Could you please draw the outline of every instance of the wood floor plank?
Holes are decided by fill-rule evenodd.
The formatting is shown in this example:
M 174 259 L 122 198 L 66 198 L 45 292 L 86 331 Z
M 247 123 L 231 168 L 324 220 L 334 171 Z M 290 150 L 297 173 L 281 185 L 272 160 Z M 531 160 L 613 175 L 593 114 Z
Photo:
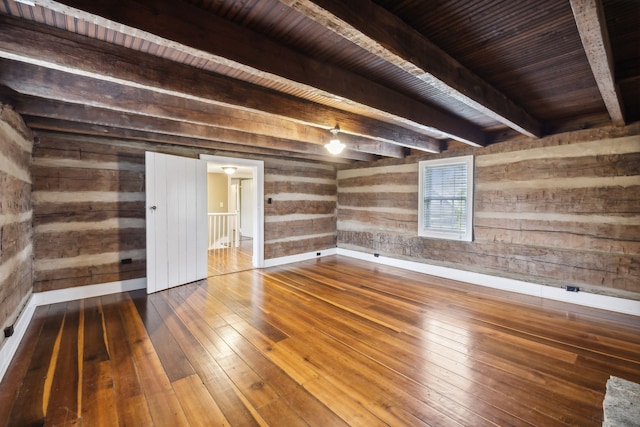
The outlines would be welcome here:
M 393 423 L 398 423 L 397 416 L 410 418 L 414 424 L 417 420 L 412 416 L 405 414 L 404 408 L 396 410 L 401 414 L 391 415 L 389 408 L 393 407 L 389 403 L 385 402 L 379 404 L 375 403 L 377 399 L 371 399 L 371 394 L 369 399 L 360 399 L 366 402 L 374 402 L 369 409 L 373 409 L 377 416 L 385 417 Z M 348 391 L 353 395 L 359 393 L 357 392 L 371 393 L 375 392 L 375 388 L 371 382 L 368 386 L 357 390 L 351 389 Z M 343 373 L 349 372 L 349 367 L 343 365 L 334 369 Z M 309 364 L 310 356 L 306 355 L 305 360 L 307 363 L 307 371 L 311 366 Z M 336 352 L 331 359 L 342 358 Z M 383 396 L 390 393 L 381 393 L 377 393 L 377 396 Z M 353 378 L 358 378 L 359 376 L 354 374 Z M 277 343 L 275 343 L 273 347 L 277 347 Z M 224 294 L 219 297 L 224 298 Z M 246 318 L 250 321 L 254 319 Z M 231 297 L 229 294 L 227 297 Z M 315 354 L 318 354 L 317 350 Z
M 163 318 L 169 329 L 181 347 L 189 354 L 196 354 L 199 356 L 190 358 L 190 361 L 198 374 L 198 379 L 202 384 L 201 392 L 206 392 L 208 396 L 198 396 L 197 398 L 205 402 L 211 400 L 215 406 L 213 410 L 220 413 L 225 422 L 228 422 L 222 411 L 209 393 L 201 378 L 205 378 L 212 389 L 212 372 L 217 372 L 222 379 L 225 376 L 229 377 L 229 382 L 224 381 L 230 390 L 239 390 L 238 386 L 234 387 L 231 381 L 233 381 L 225 371 L 224 362 L 225 357 L 217 357 L 215 361 L 208 363 L 210 356 L 204 350 L 193 334 L 192 335 L 188 329 L 170 305 L 168 296 L 154 295 L 150 297 L 154 305 Z M 242 411 L 247 417 L 247 422 L 253 422 L 248 417 L 250 411 Z M 258 389 L 251 383 L 251 389 Z M 218 390 L 212 395 L 219 396 Z M 236 402 L 243 402 L 242 397 Z M 174 381 L 174 389 L 177 384 Z
M 547 398 L 543 396 L 541 399 L 541 400 L 545 401 L 543 400 Z M 327 326 L 325 325 L 327 324 L 323 325 L 323 326 Z
M 521 360 L 519 364 L 512 366 L 510 371 L 506 372 L 513 372 L 522 371 L 522 376 L 528 378 L 530 377 L 529 370 L 520 368 L 522 365 L 526 366 L 526 362 L 524 365 Z M 549 408 L 554 408 L 558 406 L 558 402 L 554 401 L 549 401 L 549 397 L 548 393 L 546 393 L 539 397 L 539 402 L 543 404 L 546 402 L 550 402 Z M 463 358 L 461 362 L 465 364 L 466 354 L 465 356 L 466 345 L 459 347 L 459 353 Z M 435 336 L 431 335 L 431 339 L 428 341 L 431 352 L 433 350 L 433 345 L 438 343 L 434 340 Z M 528 391 L 523 397 L 527 399 L 531 403 L 532 398 Z M 503 347 L 507 348 L 511 347 L 506 343 L 502 343 Z M 450 338 L 445 335 L 441 335 L 439 339 Z M 458 338 L 461 344 L 464 344 L 464 338 Z M 511 381 L 517 384 L 517 378 L 513 378 Z M 572 406 L 583 402 L 571 402 Z M 553 386 L 553 380 L 550 380 L 548 385 Z M 580 423 L 579 415 L 573 415 L 578 418 L 577 422 Z M 560 421 L 561 415 L 556 415 L 557 419 Z M 454 350 L 455 348 L 455 340 L 454 342 Z M 430 369 L 429 372 L 433 372 Z M 568 394 L 572 396 L 572 393 Z
M 81 301 L 81 310 L 79 335 L 82 339 L 78 346 L 82 343 L 83 350 L 78 352 L 78 358 L 82 363 L 80 382 L 82 386 L 78 398 L 78 405 L 83 425 L 102 426 L 118 425 L 118 418 L 114 387 L 114 375 L 108 349 L 103 312 L 99 297 Z
M 177 398 L 157 353 L 147 333 L 139 313 L 130 299 L 119 305 L 125 328 L 125 336 L 133 350 L 132 356 L 142 384 L 154 426 L 188 426 L 188 421 Z
M 193 368 L 165 324 L 165 318 L 159 314 L 153 304 L 148 304 L 149 298 L 153 298 L 153 295 L 148 297 L 144 291 L 131 292 L 132 299 L 138 311 L 157 354 L 170 382 L 173 382 L 194 374 Z
M 78 413 L 78 388 L 82 386 L 79 382 L 78 339 L 78 333 L 81 301 L 72 301 L 67 304 L 61 338 L 60 345 L 56 360 L 49 396 L 46 415 L 46 423 L 53 425 L 63 424 L 77 420 L 82 415 Z
M 319 378 L 305 383 L 304 388 L 314 395 L 322 402 L 330 406 L 334 412 L 344 420 L 351 426 L 358 427 L 372 427 L 385 426 L 389 425 L 373 414 L 351 395 L 324 378 Z M 322 425 L 320 424 L 311 424 L 314 425 Z
M 415 424 L 420 420 L 436 425 L 450 425 L 455 423 L 466 425 L 463 421 L 467 416 L 470 423 L 472 419 L 475 426 L 488 425 L 479 418 L 467 413 L 463 408 L 457 408 L 458 414 L 449 414 L 439 403 L 433 407 L 431 403 L 421 404 L 419 400 L 428 394 L 435 399 L 440 399 L 445 396 L 437 396 L 425 390 L 415 394 L 416 389 L 401 381 L 397 383 L 386 382 L 386 378 L 370 376 L 370 366 L 362 359 L 353 360 L 354 355 L 343 347 L 327 348 L 314 340 L 302 340 L 298 343 L 297 337 L 286 342 L 293 344 L 298 348 L 304 349 L 303 358 L 306 362 L 309 369 L 315 369 L 321 377 L 343 392 L 351 399 L 357 402 L 373 415 L 389 425 L 410 425 Z
M 83 425 L 88 426 L 106 427 L 111 426 L 118 425 L 119 421 L 115 394 L 113 384 L 114 383 L 111 365 L 110 361 L 95 361 L 87 360 L 85 367 L 85 375 L 83 376 L 81 421 Z M 142 422 L 137 425 L 144 425 Z
M 138 291 L 39 308 L 18 351 L 27 360 L 14 360 L 0 388 L 0 425 L 128 425 L 333 426 L 586 426 L 601 426 L 605 383 L 611 374 L 640 383 L 640 317 L 618 314 L 489 289 L 336 255 L 278 267 L 229 273 L 151 295 Z
M 213 426 L 229 426 L 231 425 L 222 412 L 204 385 L 198 375 L 192 375 L 176 381 L 172 383 L 174 389 L 189 422 L 190 426 L 195 427 L 200 426 L 204 427 Z
M 587 316 L 584 307 L 570 306 L 572 311 L 567 313 L 567 305 L 561 306 L 556 310 L 546 310 L 544 315 L 540 315 L 539 309 L 540 305 L 557 305 L 558 303 L 524 295 L 511 293 L 507 293 L 458 282 L 452 280 L 422 275 L 412 272 L 388 267 L 385 269 L 403 285 L 393 289 L 393 294 L 396 298 L 401 296 L 410 301 L 421 303 L 430 301 L 436 295 L 431 291 L 438 288 L 463 292 L 464 295 L 475 295 L 480 298 L 473 300 L 473 305 L 465 304 L 468 299 L 450 299 L 448 295 L 443 296 L 450 309 L 454 308 L 453 302 L 459 305 L 463 305 L 463 309 L 477 311 L 482 314 L 494 312 L 497 305 L 505 301 L 511 302 L 508 306 L 501 305 L 501 310 L 505 312 L 503 316 L 493 317 L 503 326 L 507 320 L 509 326 L 513 327 L 517 320 L 524 321 L 525 326 L 540 319 L 543 326 L 551 316 L 555 321 L 556 330 L 565 330 L 575 337 L 572 333 L 575 320 L 579 320 L 589 325 L 589 329 L 595 329 L 594 333 L 604 337 L 616 338 L 617 343 L 621 340 L 640 345 L 640 338 L 635 332 L 640 322 L 637 317 L 592 309 Z M 370 271 L 358 271 L 357 276 L 341 270 L 339 274 L 343 281 L 349 276 L 355 277 L 362 282 L 363 278 L 368 284 L 358 288 L 369 287 L 376 291 L 387 292 L 386 283 L 381 285 L 374 280 L 377 273 Z M 607 332 L 607 318 L 614 318 L 618 321 L 615 336 Z M 336 271 L 327 264 L 320 272 L 328 277 L 335 277 Z M 619 328 L 624 328 L 625 324 L 619 322 L 626 322 L 631 327 L 626 333 Z M 488 293 L 499 296 L 492 299 L 483 298 Z M 426 277 L 431 286 L 422 286 Z M 486 316 L 485 321 L 490 317 Z
M 116 399 L 116 406 L 119 424 L 123 426 L 152 426 L 151 416 L 142 385 L 134 362 L 133 351 L 127 339 L 123 339 L 126 335 L 125 329 L 118 305 L 129 299 L 121 295 L 109 295 L 100 298 L 104 322 L 104 331 L 113 377 L 113 386 Z
M 347 425 L 342 419 L 308 392 L 281 368 L 266 357 L 265 353 L 272 351 L 272 343 L 255 329 L 247 330 L 244 323 L 235 323 L 227 328 L 228 344 L 257 372 L 274 386 L 281 398 L 286 403 L 309 424 L 317 423 L 324 425 L 338 427 Z M 256 348 L 253 343 L 260 342 Z
M 320 328 L 326 329 L 327 324 L 333 319 L 333 316 L 325 316 L 322 320 L 322 324 L 319 324 L 318 327 Z M 408 361 L 408 365 L 406 366 L 410 366 L 414 364 L 421 364 L 418 359 L 414 358 Z M 309 323 L 309 322 L 313 323 L 314 319 L 312 318 L 306 318 L 304 323 Z M 348 342 L 347 340 L 347 343 L 351 346 L 353 346 L 353 342 Z M 444 392 L 449 393 L 452 391 L 450 390 L 446 390 L 445 388 Z M 318 316 L 317 311 L 314 311 L 314 316 Z M 353 322 L 353 319 L 348 319 L 352 322 Z M 382 355 L 383 358 L 386 355 Z M 378 361 L 381 358 L 377 358 Z M 346 325 L 341 325 L 344 326 Z
M 577 345 L 570 345 L 572 339 L 562 337 L 551 340 L 540 337 L 540 334 L 532 334 L 530 329 L 525 333 L 520 329 L 527 328 L 528 323 L 535 322 L 535 311 L 526 311 L 530 308 L 516 305 L 504 307 L 502 321 L 494 324 L 486 319 L 491 319 L 491 313 L 495 313 L 495 302 L 490 309 L 485 299 L 481 299 L 474 303 L 473 308 L 483 319 L 479 323 L 506 329 L 512 334 L 526 335 L 529 340 L 534 339 L 540 342 L 560 343 L 565 348 L 570 349 L 574 352 L 583 352 L 585 346 L 590 348 L 588 356 L 597 357 L 602 352 L 594 351 L 598 344 L 592 345 L 584 342 Z M 621 338 L 615 340 L 615 345 L 609 347 L 618 350 L 616 357 L 621 357 L 623 365 L 627 361 L 625 356 L 620 354 L 621 351 L 631 357 L 639 352 L 632 347 L 640 342 L 640 338 L 635 334 L 622 334 Z M 468 305 L 458 311 L 454 316 L 467 318 L 475 321 L 474 313 L 470 315 L 471 309 Z M 562 314 L 555 318 L 558 326 L 554 331 L 561 329 L 566 322 L 566 314 Z M 455 306 L 462 303 L 463 299 L 453 299 L 454 305 L 450 300 L 447 306 L 449 312 L 456 310 Z M 411 295 L 412 291 L 429 290 L 433 287 L 418 286 L 408 289 L 407 293 Z M 420 301 L 428 301 L 433 300 L 433 294 L 428 295 L 413 296 Z M 572 327 L 569 326 L 563 329 L 570 331 L 572 337 L 587 336 L 587 333 L 576 334 Z M 397 287 L 394 292 L 402 293 L 407 287 L 406 280 L 401 287 Z M 515 317 L 521 317 L 521 328 L 513 326 L 519 322 Z M 635 324 L 640 324 L 636 319 Z M 325 268 L 324 272 L 329 273 Z M 524 311 L 524 315 L 520 314 Z
M 286 338 L 287 335 L 267 321 L 264 315 L 264 307 L 260 302 L 252 299 L 251 295 L 241 296 L 234 292 L 234 289 L 239 287 L 246 288 L 246 279 L 254 273 L 246 272 L 240 272 L 233 275 L 228 275 L 215 279 L 218 285 L 215 287 L 207 287 L 207 290 L 229 290 L 225 296 L 224 303 L 234 314 L 245 319 L 250 319 L 253 324 L 262 331 L 264 335 L 268 337 L 275 342 Z
M 237 388 L 250 403 L 253 407 L 260 408 L 271 403 L 279 398 L 278 394 L 273 390 L 272 386 L 261 377 L 240 357 L 229 347 L 224 338 L 227 331 L 224 327 L 216 329 L 209 339 L 215 340 L 217 348 L 222 348 L 223 350 L 216 358 L 217 363 L 231 380 Z
M 351 319 L 342 320 L 337 316 L 323 316 L 315 310 L 313 317 L 306 317 L 304 310 L 295 315 L 306 323 L 316 325 L 317 330 L 322 332 L 339 341 L 347 344 L 354 349 L 389 368 L 442 392 L 450 395 L 473 390 L 479 399 L 504 405 L 509 403 L 509 396 L 501 395 L 494 389 L 480 387 L 479 382 L 471 382 L 460 376 L 455 372 L 463 365 L 458 362 L 449 364 L 447 358 L 440 358 L 441 367 L 434 363 L 434 356 L 427 358 L 417 356 L 423 352 L 416 348 L 412 349 L 399 340 L 389 340 L 381 341 L 380 336 L 375 329 L 368 328 L 364 323 L 358 325 Z M 532 411 L 527 408 L 521 408 L 526 411 L 520 415 L 532 416 Z M 286 323 L 291 323 L 291 319 L 284 319 Z M 440 382 L 445 382 L 445 386 L 440 386 Z M 483 375 L 480 371 L 475 375 Z
M 327 407 L 318 407 L 315 400 L 300 396 L 298 403 L 307 403 L 306 407 L 294 406 L 288 396 L 295 382 L 282 371 L 277 368 L 274 364 L 250 351 L 242 351 L 244 338 L 231 326 L 226 326 L 220 332 L 222 337 L 234 351 L 247 367 L 262 380 L 257 383 L 253 383 L 250 387 L 260 389 L 266 386 L 273 390 L 275 394 L 272 399 L 259 405 L 255 405 L 262 418 L 271 424 L 275 424 L 281 421 L 286 425 L 303 425 L 307 424 L 301 412 L 309 412 L 309 407 L 313 405 L 312 409 L 317 416 L 322 413 L 323 417 L 334 422 L 326 425 L 337 425 L 341 424 L 329 413 L 321 410 Z M 298 392 L 302 393 L 304 389 L 298 388 Z M 319 418 L 312 418 L 317 422 Z
M 209 338 L 215 333 L 208 322 L 193 308 L 194 300 L 200 301 L 196 292 L 185 292 L 185 288 L 194 285 L 188 285 L 179 289 L 173 289 L 165 293 L 165 298 L 171 305 L 176 314 L 187 328 L 194 339 L 189 345 L 191 349 L 190 354 L 199 362 L 194 365 L 205 386 L 231 425 L 236 426 L 254 426 L 258 425 L 251 413 L 237 394 L 230 379 L 217 362 L 217 355 L 224 354 L 225 349 L 218 346 Z M 189 303 L 182 298 L 187 295 Z M 213 323 L 218 325 L 218 320 Z
M 9 419 L 8 425 L 40 425 L 44 424 L 48 402 L 45 402 L 45 392 L 47 376 L 52 360 L 57 339 L 62 329 L 66 307 L 66 302 L 50 306 L 47 321 L 43 326 L 36 348 L 30 361 L 30 365 L 24 378 Z
M 104 311 L 99 297 L 87 299 L 82 301 L 83 305 L 83 322 L 84 335 L 83 339 L 84 345 L 84 349 L 83 353 L 85 361 L 91 361 L 104 362 L 110 359 L 108 343 L 106 339 L 107 335 L 105 328 Z
M 35 353 L 40 347 L 38 346 L 40 335 L 46 320 L 51 319 L 47 316 L 50 306 L 40 306 L 35 309 L 30 325 L 22 339 L 22 344 L 18 349 L 11 362 L 12 369 L 7 371 L 3 380 L 3 387 L 0 387 L 0 402 L 4 402 L 0 407 L 0 426 L 8 425 L 13 407 L 16 403 L 25 380 L 27 377 L 27 373 Z

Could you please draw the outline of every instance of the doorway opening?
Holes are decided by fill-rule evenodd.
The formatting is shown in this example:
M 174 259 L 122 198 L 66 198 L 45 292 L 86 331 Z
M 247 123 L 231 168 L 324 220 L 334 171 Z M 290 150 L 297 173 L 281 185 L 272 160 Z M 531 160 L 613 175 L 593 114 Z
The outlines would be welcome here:
M 255 268 L 263 267 L 264 229 L 264 185 L 264 167 L 262 161 L 205 155 L 199 157 L 207 162 L 208 260 L 208 277 Z

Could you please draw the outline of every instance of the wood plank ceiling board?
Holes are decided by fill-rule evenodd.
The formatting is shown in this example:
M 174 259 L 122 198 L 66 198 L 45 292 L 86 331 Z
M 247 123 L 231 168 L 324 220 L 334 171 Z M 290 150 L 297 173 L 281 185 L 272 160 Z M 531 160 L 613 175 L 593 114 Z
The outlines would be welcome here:
M 502 92 L 509 95 L 515 102 L 544 122 L 559 122 L 575 116 L 588 116 L 597 112 L 608 121 L 607 113 L 585 54 L 569 3 L 552 1 L 528 2 L 505 3 L 481 0 L 475 1 L 460 0 L 440 3 L 434 7 L 422 2 L 402 2 L 378 1 L 399 16 L 441 48 Z M 553 131 L 553 126 L 548 126 L 548 131 Z
M 320 23 L 365 49 L 372 52 L 399 68 L 445 93 L 451 97 L 478 110 L 530 137 L 540 137 L 542 125 L 525 111 L 441 50 L 394 15 L 366 0 L 351 1 L 347 4 L 329 0 L 304 1 L 280 0 L 285 4 L 295 8 Z
M 437 152 L 465 143 L 480 147 L 495 141 L 620 124 L 620 113 L 613 112 L 609 92 L 599 90 L 604 78 L 592 71 L 570 2 L 543 0 L 535 2 L 497 2 L 489 0 L 453 0 L 445 2 L 362 0 L 341 3 L 334 0 L 185 0 L 181 2 L 138 0 L 109 3 L 78 0 L 20 2 L 9 0 L 0 2 L 0 56 L 7 71 L 0 70 L 0 97 L 10 101 L 24 94 L 50 103 L 63 102 L 131 114 L 138 96 L 143 107 L 130 117 L 150 116 L 160 120 L 172 120 L 222 133 L 236 131 L 284 155 L 317 156 L 330 136 L 329 129 L 339 124 L 353 162 L 372 158 L 403 157 L 410 152 Z M 601 17 L 594 21 L 603 40 L 610 39 L 607 62 L 609 88 L 618 88 L 616 101 L 627 124 L 640 119 L 640 3 L 632 0 L 601 0 Z M 76 129 L 100 126 L 139 136 L 146 131 L 157 140 L 161 129 L 122 128 L 122 123 L 76 123 Z M 223 145 L 228 138 L 199 138 L 193 131 L 187 136 L 165 135 Z M 74 85 L 51 77 L 59 75 L 44 68 L 83 77 Z M 19 69 L 34 71 L 20 83 L 16 77 Z M 273 142 L 285 140 L 300 144 L 299 150 Z M 55 121 L 43 108 L 41 125 Z M 97 96 L 86 96 L 93 80 Z M 29 114 L 34 123 L 39 113 L 30 108 Z M 313 152 L 303 152 L 309 145 L 317 145 Z M 352 158 L 355 152 L 364 153 L 361 160 Z M 236 140 L 229 149 L 241 146 Z
M 92 78 L 103 79 L 113 84 L 125 84 L 124 88 L 100 101 L 104 103 L 111 98 L 122 96 L 127 88 L 153 90 L 155 96 L 170 95 L 186 98 L 192 101 L 213 103 L 217 105 L 226 104 L 230 101 L 242 110 L 247 110 L 251 103 L 264 102 L 263 107 L 257 107 L 257 111 L 267 108 L 275 109 L 272 114 L 283 116 L 290 112 L 295 120 L 302 121 L 305 114 L 310 120 L 317 120 L 319 110 L 315 108 L 310 112 L 310 105 L 303 105 L 294 99 L 283 99 L 274 93 L 262 91 L 266 98 L 259 100 L 258 88 L 252 92 L 250 87 L 242 88 L 227 80 L 220 80 L 212 75 L 209 80 L 190 71 L 191 67 L 186 67 L 179 64 L 162 62 L 149 57 L 149 62 L 145 63 L 140 56 L 127 58 L 126 51 L 115 49 L 110 53 L 111 57 L 104 51 L 98 56 L 94 55 L 95 45 L 81 43 L 85 40 L 74 40 L 52 33 L 41 36 L 29 29 L 15 27 L 15 34 L 10 31 L 8 21 L 2 36 L 3 51 L 0 55 L 10 59 L 18 58 L 34 65 L 40 65 L 47 60 L 48 67 L 63 73 L 72 73 L 65 79 L 67 86 L 62 85 L 61 79 L 43 79 L 39 82 L 28 83 L 34 76 L 22 79 L 19 72 L 11 72 L 16 66 L 6 66 L 1 72 L 4 84 L 21 93 L 44 96 L 51 96 L 55 99 L 66 99 L 72 102 L 79 102 L 78 98 L 72 100 L 68 85 L 79 84 L 82 78 Z M 398 144 L 403 142 L 398 137 L 398 131 L 393 131 L 393 126 L 380 123 L 377 128 L 386 128 L 390 130 L 385 138 L 378 138 L 374 145 L 382 147 L 385 143 Z M 416 135 L 408 142 L 410 146 L 435 151 L 439 147 L 428 138 Z M 58 36 L 57 51 L 43 50 L 37 59 L 34 53 L 49 40 Z M 62 61 L 58 60 L 57 52 L 64 50 L 70 53 Z M 168 69 L 175 78 L 169 83 L 163 75 Z M 386 147 L 388 153 L 396 153 L 392 157 L 398 157 L 398 149 L 391 147 Z M 136 64 L 145 64 L 145 73 L 138 73 Z M 105 82 L 101 81 L 86 88 L 91 91 Z M 361 147 L 373 146 L 359 138 Z M 315 143 L 324 143 L 319 133 Z M 90 104 L 98 102 L 88 97 L 86 102 Z M 163 104 L 155 102 L 150 105 L 158 105 L 164 108 Z M 324 131 L 327 140 L 330 135 L 328 131 Z M 327 108 L 324 112 L 334 117 Z M 63 86 L 56 89 L 56 83 Z M 314 128 L 306 131 L 314 133 Z M 146 96 L 147 102 L 152 99 Z M 22 41 L 28 39 L 29 43 Z M 71 74 L 77 75 L 71 78 Z
M 199 9 L 168 2 L 137 2 L 123 7 L 79 0 L 62 3 L 42 0 L 42 4 L 57 11 L 96 20 L 102 25 L 130 35 L 141 36 L 148 40 L 179 47 L 181 51 L 211 61 L 218 62 L 255 75 L 267 80 L 275 81 L 307 91 L 341 99 L 346 107 L 352 105 L 365 111 L 437 136 L 451 138 L 477 146 L 485 146 L 485 138 L 480 129 L 472 124 L 344 69 L 333 66 L 279 44 L 244 27 L 213 16 L 204 16 Z M 91 15 L 83 12 L 89 10 Z

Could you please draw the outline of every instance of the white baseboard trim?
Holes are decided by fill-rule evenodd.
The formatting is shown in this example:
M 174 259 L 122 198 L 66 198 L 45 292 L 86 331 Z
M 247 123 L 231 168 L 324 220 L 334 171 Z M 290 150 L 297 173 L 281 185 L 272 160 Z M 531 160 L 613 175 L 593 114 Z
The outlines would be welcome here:
M 573 293 L 560 288 L 495 276 L 411 261 L 380 256 L 376 257 L 370 253 L 365 253 L 341 248 L 337 248 L 337 254 L 372 262 L 468 283 L 513 292 L 559 301 L 631 315 L 640 316 L 640 301 L 583 292 Z
M 0 349 L 0 380 L 1 382 L 6 372 L 13 357 L 16 352 L 21 341 L 26 332 L 27 328 L 30 323 L 36 307 L 33 303 L 33 293 L 29 298 L 19 316 L 14 324 L 14 332 L 12 336 L 5 339 L 1 348 Z
M 336 255 L 338 250 L 336 247 L 327 249 L 305 253 L 282 257 L 278 258 L 268 259 L 264 260 L 264 267 L 271 267 L 283 265 L 291 263 L 305 261 L 310 259 L 332 255 Z
M 11 361 L 14 356 L 32 318 L 36 308 L 41 305 L 45 305 L 118 293 L 142 289 L 146 289 L 146 278 L 141 278 L 64 289 L 33 293 L 27 302 L 23 310 L 17 319 L 14 325 L 14 334 L 5 340 L 0 350 L 0 380 L 1 382 Z
M 89 285 L 64 289 L 40 292 L 34 293 L 33 296 L 36 306 L 51 304 L 76 300 L 136 290 L 141 289 L 146 289 L 146 277 L 127 280 L 111 282 L 100 284 Z

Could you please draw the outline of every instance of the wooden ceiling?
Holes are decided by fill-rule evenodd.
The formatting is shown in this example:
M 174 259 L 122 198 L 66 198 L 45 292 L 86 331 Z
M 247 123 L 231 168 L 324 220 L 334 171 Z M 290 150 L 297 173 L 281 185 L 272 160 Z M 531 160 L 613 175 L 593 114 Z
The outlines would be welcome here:
M 383 157 L 404 157 L 412 153 L 439 152 L 463 143 L 481 147 L 496 141 L 523 136 L 536 137 L 584 128 L 627 124 L 640 118 L 640 3 L 636 0 L 545 0 L 500 2 L 492 0 L 190 0 L 186 1 L 152 0 L 101 1 L 89 0 L 1 0 L 0 5 L 0 100 L 13 106 L 36 131 L 102 136 L 209 148 L 218 151 L 342 162 L 365 161 Z M 340 138 L 348 147 L 340 156 L 330 156 L 324 148 L 336 123 L 341 129 Z

